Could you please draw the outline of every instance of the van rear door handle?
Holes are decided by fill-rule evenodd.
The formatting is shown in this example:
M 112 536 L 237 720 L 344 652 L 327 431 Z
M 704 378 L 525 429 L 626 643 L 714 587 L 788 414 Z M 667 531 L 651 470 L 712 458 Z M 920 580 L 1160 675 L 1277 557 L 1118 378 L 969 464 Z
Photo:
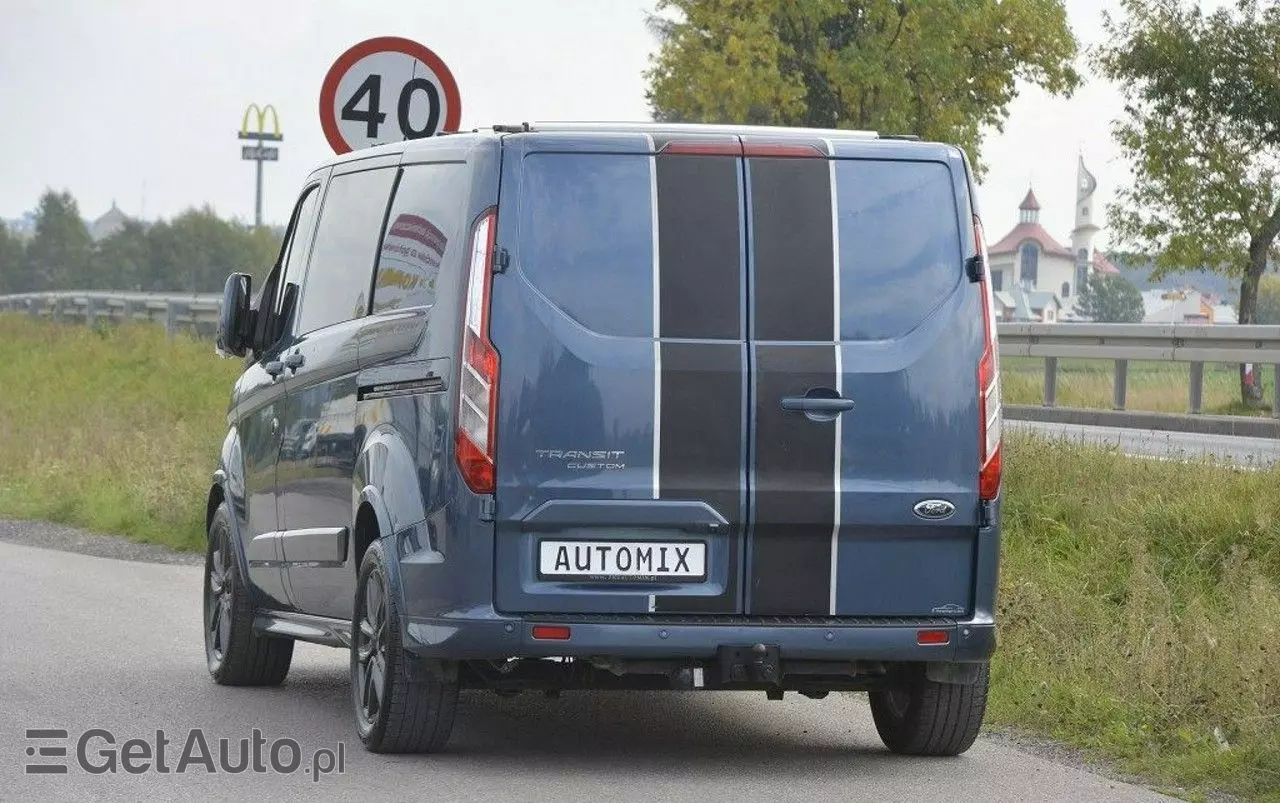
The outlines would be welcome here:
M 781 401 L 782 409 L 792 411 L 831 413 L 840 413 L 852 410 L 855 406 L 855 401 L 840 397 L 833 398 L 804 396 L 806 397 L 784 397 Z

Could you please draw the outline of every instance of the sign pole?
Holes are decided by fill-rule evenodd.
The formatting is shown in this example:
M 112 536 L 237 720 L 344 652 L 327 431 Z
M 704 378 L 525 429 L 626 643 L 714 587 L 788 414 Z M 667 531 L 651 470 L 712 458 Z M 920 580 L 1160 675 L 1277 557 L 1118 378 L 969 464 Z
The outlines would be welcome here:
M 280 130 L 278 114 L 270 103 L 260 109 L 256 103 L 252 103 L 245 111 L 238 136 L 239 140 L 249 140 L 256 144 L 242 146 L 242 160 L 256 161 L 255 226 L 263 226 L 262 200 L 263 196 L 263 161 L 278 161 L 279 147 L 266 146 L 265 142 L 278 142 L 284 140 Z M 249 129 L 250 114 L 257 114 L 257 130 Z M 269 133 L 266 128 L 267 113 L 271 116 L 272 129 Z
M 259 158 L 254 160 L 256 163 L 256 183 L 255 206 L 255 227 L 262 227 L 262 204 L 263 182 L 263 160 Z

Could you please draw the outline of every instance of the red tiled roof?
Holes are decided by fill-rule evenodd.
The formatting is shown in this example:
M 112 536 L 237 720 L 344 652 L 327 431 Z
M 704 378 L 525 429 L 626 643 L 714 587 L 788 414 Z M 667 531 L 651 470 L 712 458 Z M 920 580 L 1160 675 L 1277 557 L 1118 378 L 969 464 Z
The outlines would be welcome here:
M 1095 272 L 1105 274 L 1120 274 L 1119 269 L 1110 262 L 1106 257 L 1104 253 L 1095 250 L 1093 258 L 1093 265 Z
M 1025 210 L 1032 210 L 1037 211 L 1041 209 L 1041 207 L 1034 193 L 1030 188 L 1027 194 L 1018 209 Z
M 1003 238 L 988 249 L 988 254 L 1003 254 L 1016 252 L 1021 243 L 1027 240 L 1034 240 L 1038 242 L 1046 253 L 1059 256 L 1074 257 L 1073 253 L 1059 243 L 1038 223 L 1024 223 L 1019 224 Z

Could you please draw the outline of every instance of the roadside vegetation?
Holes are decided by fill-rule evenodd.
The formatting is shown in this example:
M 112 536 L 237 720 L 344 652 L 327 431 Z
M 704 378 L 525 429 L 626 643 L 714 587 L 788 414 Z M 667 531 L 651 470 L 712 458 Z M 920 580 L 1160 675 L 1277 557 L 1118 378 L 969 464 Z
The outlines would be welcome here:
M 216 358 L 211 342 L 179 336 L 169 342 L 162 327 L 142 324 L 102 329 L 29 320 L 24 316 L 0 315 L 0 515 L 57 521 L 183 549 L 203 548 L 203 502 L 223 434 L 229 391 L 239 370 L 238 362 Z
M 1280 800 L 1280 514 L 1280 471 L 1255 471 L 1208 464 L 1132 459 L 1109 450 L 1022 436 L 1006 444 L 999 644 L 987 723 L 1023 727 L 1088 749 L 1132 772 L 1197 793 L 1214 787 L 1257 799 Z
M 1189 363 L 1131 361 L 1128 366 L 1126 408 L 1135 411 L 1187 413 L 1189 409 L 1188 393 L 1190 370 Z M 1108 360 L 1069 359 L 1059 359 L 1057 374 L 1057 406 L 1112 410 L 1114 374 L 1113 362 Z M 1240 400 L 1238 365 L 1207 363 L 1204 370 L 1202 413 L 1209 414 L 1270 415 L 1270 406 L 1246 406 Z M 1044 359 L 1006 356 L 1001 359 L 1003 393 L 1005 403 L 1039 405 L 1044 401 Z M 1256 365 L 1255 374 L 1262 386 L 1265 399 L 1270 400 L 1275 377 L 1270 366 Z
M 1024 729 L 1070 743 L 1191 797 L 1219 788 L 1254 799 L 1280 799 L 1280 472 L 1128 458 L 1107 450 L 1029 437 L 1011 437 L 1007 445 L 1000 647 L 995 660 L 989 724 Z M 228 394 L 240 363 L 216 359 L 209 342 L 180 337 L 170 341 L 157 326 L 133 325 L 95 330 L 0 314 L 0 516 L 48 519 L 183 549 L 201 549 L 204 498 L 222 435 Z

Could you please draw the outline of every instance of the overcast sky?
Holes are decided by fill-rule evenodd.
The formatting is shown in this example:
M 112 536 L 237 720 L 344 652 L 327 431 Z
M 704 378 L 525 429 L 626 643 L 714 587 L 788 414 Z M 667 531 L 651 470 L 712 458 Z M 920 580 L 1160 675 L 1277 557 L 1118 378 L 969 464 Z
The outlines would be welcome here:
M 236 133 L 248 102 L 273 103 L 279 111 L 284 135 L 279 162 L 266 165 L 265 216 L 270 223 L 285 220 L 303 176 L 330 153 L 316 113 L 321 82 L 330 63 L 349 46 L 370 36 L 400 35 L 430 46 L 452 69 L 462 94 L 462 127 L 528 120 L 642 120 L 648 117 L 642 73 L 655 44 L 643 21 L 650 0 L 379 0 L 177 2 L 170 0 L 3 0 L 0 36 L 0 217 L 12 218 L 31 208 L 45 187 L 71 190 L 87 218 L 97 217 L 115 201 L 128 215 L 168 218 L 189 206 L 210 203 L 220 215 L 253 219 L 253 163 L 241 161 Z M 1108 201 L 1126 172 L 1108 130 L 1122 103 L 1114 88 L 1094 79 L 1067 101 L 1027 88 L 1012 105 L 1005 133 L 988 138 L 983 155 L 991 169 L 979 195 L 992 242 L 1016 223 L 1016 207 L 1032 181 L 1043 207 L 1042 222 L 1062 241 L 1072 227 L 1076 154 L 1081 150 L 1100 183 L 1100 200 Z M 1072 24 L 1082 42 L 1096 42 L 1101 35 L 1101 12 L 1109 0 L 1065 0 Z

